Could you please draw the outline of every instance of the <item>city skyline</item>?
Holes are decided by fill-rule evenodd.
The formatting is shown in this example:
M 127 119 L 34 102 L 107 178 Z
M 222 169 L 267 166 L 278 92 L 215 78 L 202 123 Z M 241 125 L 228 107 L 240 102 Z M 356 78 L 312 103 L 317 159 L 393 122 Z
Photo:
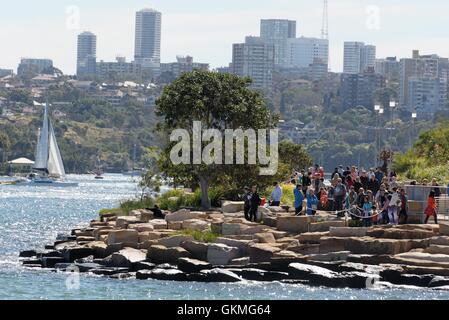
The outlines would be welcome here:
M 203 0 L 192 0 L 187 7 L 184 2 L 178 0 L 149 2 L 137 0 L 131 0 L 123 4 L 106 2 L 99 0 L 93 4 L 83 0 L 69 2 L 63 0 L 49 7 L 42 4 L 49 0 L 45 0 L 38 3 L 28 3 L 23 7 L 23 1 L 5 4 L 0 17 L 0 27 L 3 31 L 0 36 L 0 41 L 9 48 L 0 54 L 0 67 L 16 69 L 21 57 L 53 59 L 55 65 L 68 74 L 74 74 L 76 70 L 76 36 L 83 31 L 90 31 L 98 36 L 97 53 L 98 60 L 113 61 L 117 55 L 126 56 L 130 62 L 134 55 L 134 30 L 135 12 L 144 8 L 153 8 L 163 14 L 161 59 L 163 63 L 174 61 L 177 55 L 191 55 L 198 61 L 209 62 L 212 68 L 227 65 L 232 59 L 232 43 L 242 43 L 247 35 L 259 36 L 260 19 L 288 19 L 297 21 L 297 36 L 320 37 L 322 13 L 322 1 L 268 1 L 247 0 L 243 3 L 234 1 L 215 3 Z M 413 49 L 420 49 L 424 54 L 433 53 L 449 57 L 448 30 L 440 25 L 449 4 L 439 0 L 421 1 L 380 0 L 374 1 L 339 0 L 329 2 L 330 62 L 332 71 L 341 72 L 343 68 L 343 41 L 361 41 L 376 45 L 378 58 L 389 56 L 410 57 Z M 74 4 L 80 11 L 80 23 L 77 27 L 70 18 Z M 437 4 L 441 10 L 431 10 Z M 380 20 L 376 20 L 378 8 Z M 67 23 L 73 24 L 67 29 Z M 21 12 L 20 16 L 12 13 Z

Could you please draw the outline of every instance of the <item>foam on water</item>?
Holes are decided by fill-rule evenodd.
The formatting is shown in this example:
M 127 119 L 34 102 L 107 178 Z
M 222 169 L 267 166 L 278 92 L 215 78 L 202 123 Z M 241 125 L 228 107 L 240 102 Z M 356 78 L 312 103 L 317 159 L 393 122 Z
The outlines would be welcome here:
M 24 268 L 19 264 L 18 254 L 21 250 L 34 249 L 43 249 L 44 245 L 52 243 L 58 233 L 67 232 L 76 227 L 88 225 L 89 220 L 96 218 L 99 209 L 115 207 L 121 200 L 137 195 L 138 191 L 135 183 L 128 177 L 120 175 L 107 175 L 105 180 L 94 180 L 92 176 L 70 176 L 70 180 L 76 180 L 80 185 L 76 188 L 53 188 L 29 186 L 14 186 L 0 185 L 0 287 L 0 299 L 178 299 L 182 300 L 207 299 L 371 299 L 449 299 L 449 292 L 414 288 L 400 289 L 383 289 L 361 290 L 314 288 L 301 285 L 275 283 L 265 283 L 245 282 L 234 284 L 170 283 L 160 281 L 118 280 L 81 274 L 79 290 L 71 290 L 66 287 L 67 274 L 38 269 L 34 270 Z

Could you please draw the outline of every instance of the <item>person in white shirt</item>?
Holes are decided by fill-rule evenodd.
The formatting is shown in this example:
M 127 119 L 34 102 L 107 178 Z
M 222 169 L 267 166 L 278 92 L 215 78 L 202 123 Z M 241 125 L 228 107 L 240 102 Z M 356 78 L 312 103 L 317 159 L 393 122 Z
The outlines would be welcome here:
M 271 206 L 277 207 L 280 206 L 282 195 L 282 189 L 279 184 L 280 183 L 275 183 L 273 192 L 271 194 Z

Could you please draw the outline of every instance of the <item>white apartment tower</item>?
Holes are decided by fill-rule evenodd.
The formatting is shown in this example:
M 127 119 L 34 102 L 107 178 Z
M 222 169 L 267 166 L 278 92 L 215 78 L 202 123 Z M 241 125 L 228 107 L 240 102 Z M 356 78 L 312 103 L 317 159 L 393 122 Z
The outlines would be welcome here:
M 135 62 L 142 65 L 142 68 L 150 69 L 156 72 L 160 69 L 161 41 L 161 13 L 152 9 L 144 9 L 136 12 L 135 41 Z
M 77 75 L 80 76 L 87 75 L 91 75 L 95 74 L 96 68 L 96 55 L 97 39 L 96 35 L 90 32 L 84 32 L 78 35 L 77 52 Z
M 260 27 L 260 38 L 268 44 L 274 46 L 275 54 L 275 64 L 281 66 L 286 66 L 288 54 L 287 50 L 287 40 L 292 38 L 296 38 L 296 21 L 291 20 L 279 19 L 262 19 Z
M 287 64 L 289 68 L 308 68 L 313 64 L 318 62 L 324 64 L 328 65 L 329 55 L 329 41 L 326 39 L 310 38 L 303 37 L 299 38 L 288 39 L 287 42 L 288 53 L 287 56 Z
M 362 42 L 344 42 L 344 64 L 343 73 L 351 74 L 355 74 L 362 73 L 370 69 L 375 67 L 376 53 L 376 47 L 372 45 L 366 45 Z
M 254 88 L 269 92 L 272 88 L 272 74 L 274 67 L 274 46 L 266 43 L 260 37 L 246 37 L 245 43 L 233 44 L 232 73 L 242 77 L 250 77 L 253 81 L 252 85 Z

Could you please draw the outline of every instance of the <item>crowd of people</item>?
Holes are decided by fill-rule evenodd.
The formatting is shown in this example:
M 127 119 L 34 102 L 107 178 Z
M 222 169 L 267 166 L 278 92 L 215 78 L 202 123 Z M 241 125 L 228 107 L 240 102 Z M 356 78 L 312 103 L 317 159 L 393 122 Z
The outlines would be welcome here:
M 295 185 L 294 192 L 294 199 L 295 215 L 315 215 L 317 211 L 327 211 L 341 217 L 348 215 L 354 220 L 359 220 L 364 227 L 381 224 L 408 224 L 408 198 L 405 189 L 400 186 L 397 180 L 397 174 L 393 171 L 386 175 L 381 168 L 367 170 L 359 169 L 355 166 L 345 168 L 341 165 L 335 169 L 329 180 L 325 180 L 325 172 L 323 167 L 316 165 L 307 171 L 303 170 L 293 173 L 290 183 Z M 256 220 L 257 208 L 264 203 L 257 191 L 256 186 L 251 189 L 245 189 L 245 217 L 251 221 Z M 431 183 L 427 206 L 425 210 L 426 218 L 425 223 L 432 216 L 437 224 L 437 206 L 435 198 L 441 196 L 441 190 L 435 178 Z M 269 205 L 278 207 L 281 203 L 282 191 L 280 184 L 276 183 L 269 199 Z

